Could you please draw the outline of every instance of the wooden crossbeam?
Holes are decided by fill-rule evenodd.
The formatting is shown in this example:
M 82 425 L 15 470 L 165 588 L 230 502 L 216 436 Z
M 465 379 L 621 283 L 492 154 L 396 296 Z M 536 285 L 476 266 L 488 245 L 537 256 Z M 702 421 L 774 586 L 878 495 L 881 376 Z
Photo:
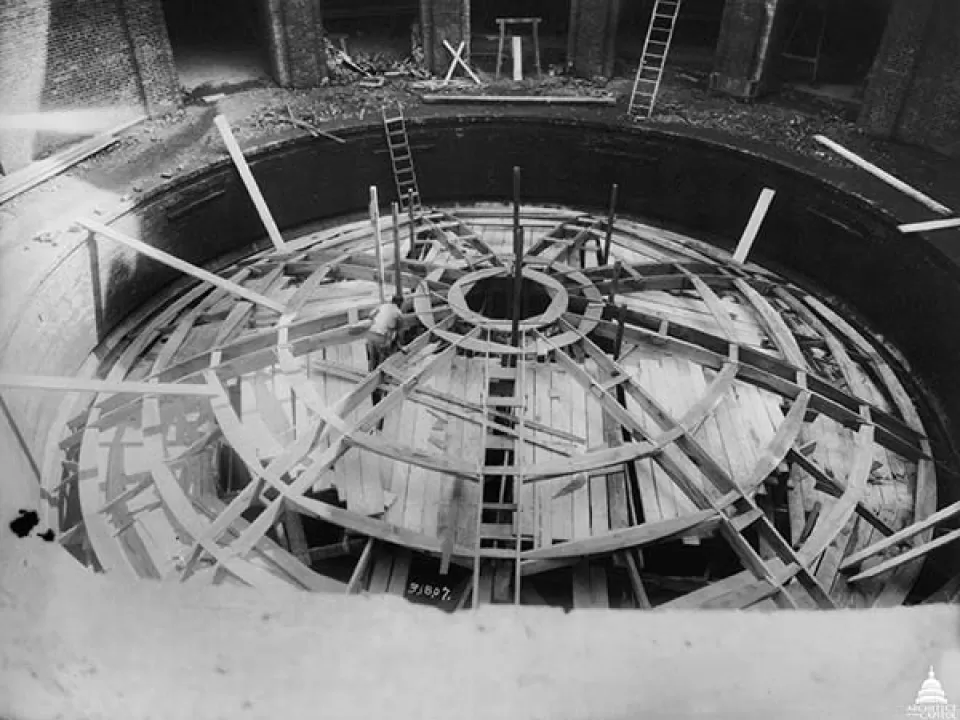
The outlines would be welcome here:
M 249 290 L 239 285 L 138 240 L 130 237 L 101 223 L 88 219 L 78 219 L 76 223 L 92 232 L 120 243 L 144 255 L 193 277 L 223 289 L 230 293 L 280 313 L 286 311 L 283 305 L 267 297 Z

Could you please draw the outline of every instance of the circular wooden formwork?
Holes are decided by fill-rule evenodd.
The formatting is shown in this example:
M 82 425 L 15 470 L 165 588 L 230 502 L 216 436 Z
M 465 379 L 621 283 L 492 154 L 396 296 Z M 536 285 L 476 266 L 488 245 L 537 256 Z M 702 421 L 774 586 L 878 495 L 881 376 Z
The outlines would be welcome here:
M 417 222 L 414 243 L 404 240 L 400 271 L 388 261 L 383 280 L 404 290 L 405 350 L 370 372 L 363 343 L 367 317 L 379 302 L 372 227 L 364 221 L 305 235 L 289 243 L 285 253 L 258 252 L 222 275 L 284 306 L 284 313 L 233 298 L 224 289 L 196 286 L 126 337 L 105 377 L 202 385 L 216 394 L 210 397 L 102 395 L 65 429 L 62 444 L 68 477 L 46 478 L 47 488 L 61 499 L 69 545 L 106 572 L 198 582 L 239 582 L 257 587 L 288 585 L 310 590 L 423 592 L 409 553 L 493 578 L 485 599 L 536 602 L 536 577 L 572 567 L 573 604 L 631 604 L 670 607 L 858 606 L 900 604 L 920 571 L 917 560 L 850 584 L 840 565 L 892 532 L 929 515 L 936 506 L 935 477 L 923 426 L 907 393 L 872 341 L 820 299 L 756 266 L 731 263 L 726 253 L 673 233 L 621 218 L 611 230 L 611 262 L 599 264 L 606 221 L 570 210 L 524 207 L 524 277 L 548 288 L 549 310 L 521 323 L 521 347 L 509 345 L 509 322 L 472 311 L 464 298 L 476 281 L 512 274 L 510 209 L 487 206 L 433 211 Z M 682 543 L 710 547 L 717 541 L 729 543 L 743 570 L 681 581 L 640 567 L 639 559 Z M 312 546 L 309 529 L 339 528 L 335 541 Z M 348 566 L 347 580 L 323 564 L 330 558 Z M 625 591 L 614 590 L 618 574 L 630 580 Z M 481 500 L 494 482 L 501 498 Z

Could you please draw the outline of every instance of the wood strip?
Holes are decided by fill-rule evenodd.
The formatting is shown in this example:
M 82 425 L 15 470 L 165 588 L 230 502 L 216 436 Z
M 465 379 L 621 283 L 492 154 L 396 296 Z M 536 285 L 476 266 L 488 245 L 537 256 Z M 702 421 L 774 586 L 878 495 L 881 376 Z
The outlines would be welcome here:
M 166 395 L 208 397 L 213 397 L 216 393 L 206 386 L 190 383 L 155 383 L 62 377 L 28 375 L 4 373 L 0 375 L 0 387 L 27 390 L 45 390 L 63 392 L 99 393 L 149 395 Z
M 940 547 L 960 539 L 960 529 L 956 529 L 935 539 L 920 545 L 907 552 L 896 556 L 869 569 L 865 570 L 850 578 L 849 583 L 856 583 L 879 575 L 887 571 L 901 566 L 912 560 L 920 558 Z

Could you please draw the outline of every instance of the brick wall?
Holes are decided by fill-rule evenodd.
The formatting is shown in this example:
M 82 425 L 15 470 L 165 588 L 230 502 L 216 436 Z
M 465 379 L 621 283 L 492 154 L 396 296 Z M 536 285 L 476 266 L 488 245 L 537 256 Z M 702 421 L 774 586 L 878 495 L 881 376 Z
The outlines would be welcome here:
M 159 0 L 3 0 L 0 4 L 0 103 L 7 112 L 25 112 L 93 108 L 129 109 L 131 114 L 139 112 L 162 112 L 178 104 L 176 77 Z M 61 134 L 21 132 L 0 133 L 0 163 L 8 174 L 40 155 L 76 138 Z
M 883 42 L 877 56 L 865 96 L 860 122 L 872 134 L 929 147 L 947 154 L 960 157 L 960 5 L 954 0 L 897 0 L 892 8 Z

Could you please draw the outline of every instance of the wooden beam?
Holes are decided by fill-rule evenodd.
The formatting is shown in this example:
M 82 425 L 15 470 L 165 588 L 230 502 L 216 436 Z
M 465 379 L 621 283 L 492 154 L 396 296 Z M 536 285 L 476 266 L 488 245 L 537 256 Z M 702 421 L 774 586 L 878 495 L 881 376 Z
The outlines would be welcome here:
M 127 393 L 141 395 L 166 395 L 212 397 L 216 396 L 216 390 L 204 384 L 178 383 L 159 383 L 103 380 L 67 377 L 26 375 L 1 373 L 0 378 L 0 387 L 15 389 L 60 391 L 61 392 Z
M 896 556 L 856 575 L 849 580 L 850 584 L 871 578 L 921 557 L 938 548 L 960 539 L 960 528 L 919 546 L 905 553 Z
M 953 214 L 951 209 L 924 194 L 839 144 L 821 135 L 815 135 L 814 140 L 835 152 L 842 157 L 886 183 L 936 212 L 945 215 Z
M 683 516 L 611 531 L 603 534 L 523 552 L 520 557 L 524 560 L 539 560 L 571 558 L 613 553 L 622 550 L 640 547 L 682 536 L 695 529 L 699 532 L 703 530 L 705 526 L 718 524 L 720 519 L 716 511 L 710 509 Z
M 740 264 L 745 262 L 776 193 L 773 189 L 765 188 L 761 192 L 755 207 L 740 239 L 733 256 L 733 261 Z
M 90 231 L 118 242 L 144 255 L 193 277 L 206 282 L 259 305 L 266 307 L 282 314 L 285 310 L 283 305 L 262 295 L 251 291 L 241 286 L 153 247 L 146 243 L 128 236 L 98 222 L 88 219 L 80 219 L 75 222 Z
M 893 548 L 928 529 L 932 528 L 937 524 L 960 514 L 960 502 L 956 502 L 921 520 L 846 558 L 840 566 L 841 571 L 850 570 L 866 559 L 885 550 Z
M 214 120 L 233 162 L 267 232 L 269 237 L 277 252 L 286 252 L 285 244 L 281 234 L 272 216 L 253 175 L 225 117 L 219 113 Z
M 949 219 L 929 221 L 907 224 L 902 224 L 897 228 L 903 233 L 908 234 L 956 228 L 960 228 L 960 218 L 949 218 Z
M 423 102 L 429 104 L 468 104 L 472 103 L 485 104 L 557 104 L 580 105 L 616 105 L 616 98 L 612 96 L 587 97 L 579 96 L 505 96 L 483 95 L 436 95 L 428 94 L 421 97 Z

